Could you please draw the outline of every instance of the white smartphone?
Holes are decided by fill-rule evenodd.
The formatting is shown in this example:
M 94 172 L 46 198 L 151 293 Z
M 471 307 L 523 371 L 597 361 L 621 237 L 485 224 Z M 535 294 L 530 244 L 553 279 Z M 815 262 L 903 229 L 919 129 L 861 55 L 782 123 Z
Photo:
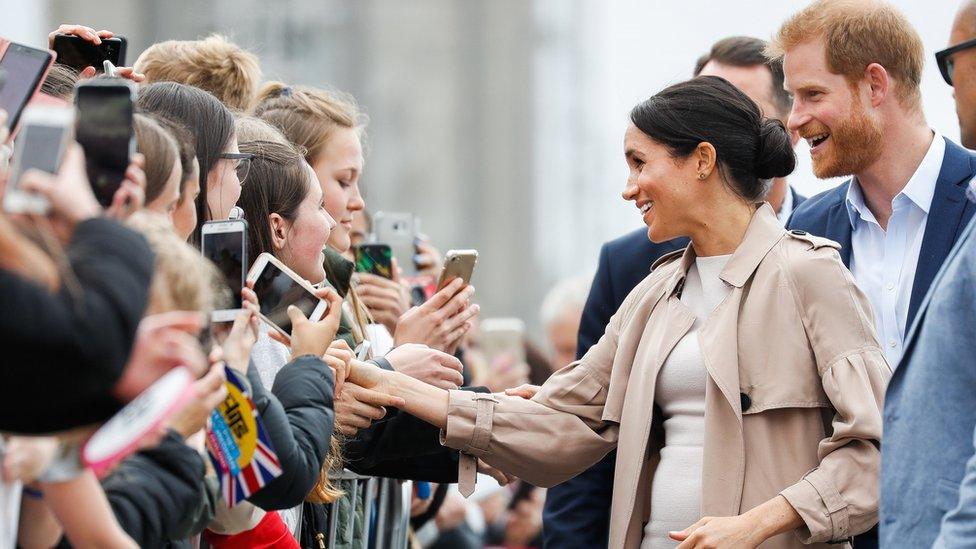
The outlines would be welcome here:
M 44 197 L 19 190 L 21 176 L 30 169 L 36 169 L 53 174 L 58 171 L 65 150 L 72 137 L 74 121 L 74 109 L 70 107 L 34 106 L 26 108 L 21 118 L 21 130 L 15 144 L 12 166 L 4 199 L 4 209 L 11 213 L 26 213 L 45 214 L 50 206 Z
M 226 289 L 230 295 L 220 304 L 224 307 L 213 311 L 211 318 L 212 322 L 224 322 L 233 321 L 242 308 L 241 291 L 245 284 L 246 267 L 248 263 L 247 248 L 247 222 L 242 219 L 212 221 L 204 223 L 201 230 L 201 252 L 218 267 L 224 278 Z
M 248 273 L 246 282 L 254 282 L 254 289 L 259 301 L 261 318 L 273 328 L 286 336 L 290 336 L 292 325 L 286 309 L 291 305 L 298 307 L 306 317 L 313 321 L 319 321 L 328 309 L 328 303 L 314 295 L 312 285 L 303 279 L 269 253 L 263 253 L 258 256 Z
M 496 357 L 503 354 L 510 354 L 517 364 L 526 362 L 525 343 L 525 323 L 519 318 L 487 318 L 482 321 L 480 326 L 481 338 L 481 348 L 490 365 Z
M 390 245 L 393 256 L 397 261 L 397 265 L 402 271 L 404 277 L 413 277 L 419 275 L 414 259 L 416 252 L 415 242 L 419 231 L 419 221 L 413 213 L 395 212 L 381 212 L 375 214 L 373 220 L 373 234 L 375 242 Z

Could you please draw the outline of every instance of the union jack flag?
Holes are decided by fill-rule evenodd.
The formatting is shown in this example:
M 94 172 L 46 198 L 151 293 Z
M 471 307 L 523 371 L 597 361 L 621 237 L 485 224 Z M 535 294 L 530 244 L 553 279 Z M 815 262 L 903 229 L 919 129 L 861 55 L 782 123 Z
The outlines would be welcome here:
M 231 369 L 226 369 L 228 396 L 211 414 L 211 425 L 207 433 L 207 446 L 210 459 L 218 475 L 223 499 L 230 508 L 249 497 L 282 473 L 281 466 L 256 408 L 239 374 Z

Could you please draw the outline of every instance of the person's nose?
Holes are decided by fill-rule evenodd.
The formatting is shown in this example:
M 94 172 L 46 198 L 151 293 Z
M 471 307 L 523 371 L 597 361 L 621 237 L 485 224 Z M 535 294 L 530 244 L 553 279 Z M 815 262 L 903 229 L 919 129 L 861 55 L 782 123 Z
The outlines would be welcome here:
M 622 198 L 626 201 L 635 201 L 638 190 L 638 185 L 637 187 L 636 182 L 631 179 L 628 179 L 627 184 L 622 194 Z
M 811 118 L 799 101 L 794 101 L 794 103 L 789 114 L 787 121 L 787 129 L 791 131 L 796 131 L 807 123 Z

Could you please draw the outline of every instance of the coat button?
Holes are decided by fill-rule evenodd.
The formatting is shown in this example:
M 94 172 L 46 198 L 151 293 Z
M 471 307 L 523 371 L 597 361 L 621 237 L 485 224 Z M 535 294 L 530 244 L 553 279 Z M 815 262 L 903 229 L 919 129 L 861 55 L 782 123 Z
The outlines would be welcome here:
M 804 236 L 808 234 L 806 231 L 800 230 L 794 230 L 796 229 L 788 231 L 792 234 L 799 236 Z
M 744 393 L 740 393 L 741 411 L 744 412 L 750 408 L 751 404 L 751 399 L 748 395 Z

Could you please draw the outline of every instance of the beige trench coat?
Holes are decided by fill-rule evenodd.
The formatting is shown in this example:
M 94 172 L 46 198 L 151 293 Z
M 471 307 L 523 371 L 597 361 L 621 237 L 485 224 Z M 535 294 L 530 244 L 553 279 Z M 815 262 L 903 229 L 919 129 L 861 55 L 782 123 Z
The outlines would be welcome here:
M 877 342 L 869 303 L 841 261 L 835 242 L 782 229 L 768 204 L 758 208 L 741 243 L 720 275 L 732 291 L 700 328 L 699 339 L 707 374 L 702 492 L 702 516 L 736 516 L 782 493 L 803 519 L 805 526 L 767 540 L 763 548 L 834 547 L 820 542 L 843 540 L 870 528 L 877 520 L 882 398 L 891 371 Z M 583 358 L 552 375 L 533 400 L 452 390 L 444 443 L 539 486 L 551 486 L 577 475 L 616 447 L 618 451 L 611 509 L 610 548 L 639 548 L 650 512 L 651 481 L 663 438 L 651 428 L 663 420 L 654 416 L 655 386 L 659 370 L 676 343 L 692 326 L 696 317 L 679 299 L 684 277 L 695 256 L 692 248 L 660 259 L 650 275 L 634 289 L 611 320 L 602 338 Z

